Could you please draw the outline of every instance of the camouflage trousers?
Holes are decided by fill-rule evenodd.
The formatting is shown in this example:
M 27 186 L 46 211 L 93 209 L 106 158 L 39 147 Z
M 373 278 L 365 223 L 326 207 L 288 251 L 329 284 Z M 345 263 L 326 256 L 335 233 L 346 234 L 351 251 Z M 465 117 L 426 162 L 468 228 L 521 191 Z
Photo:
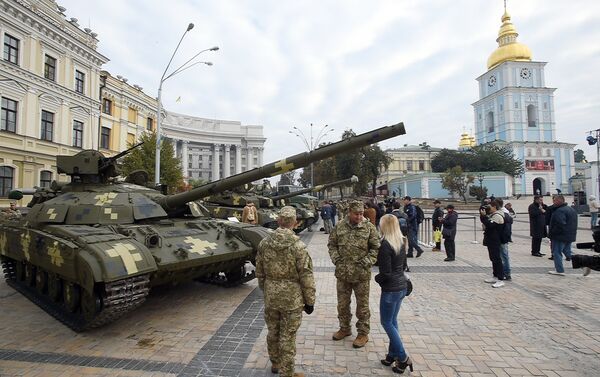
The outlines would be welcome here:
M 294 359 L 296 352 L 296 335 L 302 320 L 302 308 L 289 311 L 281 311 L 265 308 L 265 321 L 268 329 L 267 338 L 267 346 L 270 359 L 272 363 L 280 365 L 280 376 L 287 377 L 291 377 L 294 372 Z
M 337 305 L 339 324 L 341 329 L 347 330 L 351 330 L 351 321 L 352 317 L 351 308 L 351 296 L 353 290 L 356 298 L 356 314 L 357 320 L 356 327 L 359 334 L 368 335 L 370 330 L 370 315 L 369 304 L 370 280 L 355 282 L 348 282 L 341 279 L 337 279 L 337 297 L 338 305 Z

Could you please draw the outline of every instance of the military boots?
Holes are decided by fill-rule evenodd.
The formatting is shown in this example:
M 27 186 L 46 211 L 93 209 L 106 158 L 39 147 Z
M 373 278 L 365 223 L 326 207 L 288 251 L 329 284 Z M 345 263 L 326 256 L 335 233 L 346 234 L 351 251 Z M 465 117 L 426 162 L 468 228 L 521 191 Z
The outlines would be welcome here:
M 356 338 L 353 343 L 353 347 L 356 348 L 361 348 L 365 346 L 369 339 L 368 335 L 364 334 L 359 334 Z
M 344 339 L 344 338 L 352 335 L 352 331 L 349 329 L 344 329 L 340 328 L 338 331 L 333 334 L 332 339 L 337 341 L 340 340 Z

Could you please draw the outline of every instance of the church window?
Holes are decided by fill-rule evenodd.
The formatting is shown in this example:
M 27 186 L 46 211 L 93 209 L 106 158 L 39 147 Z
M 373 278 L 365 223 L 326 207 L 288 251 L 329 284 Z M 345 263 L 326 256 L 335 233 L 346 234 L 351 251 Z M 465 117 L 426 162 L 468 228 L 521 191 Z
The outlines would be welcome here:
M 532 156 L 532 152 L 531 149 L 527 149 L 527 157 L 531 157 Z
M 516 102 L 514 103 L 514 107 L 518 109 L 519 108 L 519 104 L 520 103 Z
M 544 102 L 543 106 L 545 111 L 546 110 L 547 110 L 548 107 L 546 102 Z
M 500 106 L 500 111 L 503 111 L 503 104 L 500 104 L 499 108 Z
M 546 149 L 546 155 L 547 157 L 551 157 L 551 151 L 550 149 Z
M 536 127 L 537 123 L 536 118 L 536 110 L 534 105 L 531 104 L 527 106 L 527 112 L 528 126 L 531 127 Z
M 494 132 L 494 113 L 491 111 L 489 111 L 486 116 L 486 125 L 488 132 Z

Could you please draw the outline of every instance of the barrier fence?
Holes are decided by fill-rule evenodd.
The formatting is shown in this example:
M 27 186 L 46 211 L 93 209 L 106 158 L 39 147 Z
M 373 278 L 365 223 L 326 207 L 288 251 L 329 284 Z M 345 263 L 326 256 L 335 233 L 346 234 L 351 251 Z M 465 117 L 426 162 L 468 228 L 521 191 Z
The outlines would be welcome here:
M 428 215 L 431 216 L 431 214 L 425 214 L 424 222 L 420 223 L 418 237 L 419 235 L 419 242 L 425 246 L 432 247 L 434 246 L 433 239 L 433 234 L 432 221 L 431 217 L 427 217 Z M 467 215 L 459 215 L 457 222 L 457 229 L 460 222 L 461 223 L 472 222 L 472 226 L 473 230 L 471 243 L 475 244 L 479 243 L 477 239 L 477 233 L 482 231 L 481 226 L 478 226 L 479 223 L 480 225 L 479 216 Z

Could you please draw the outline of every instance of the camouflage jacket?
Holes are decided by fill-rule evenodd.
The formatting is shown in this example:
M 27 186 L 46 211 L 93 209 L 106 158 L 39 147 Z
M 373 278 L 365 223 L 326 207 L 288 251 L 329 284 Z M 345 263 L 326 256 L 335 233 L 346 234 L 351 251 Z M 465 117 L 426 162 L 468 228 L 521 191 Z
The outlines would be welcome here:
M 336 267 L 335 272 L 335 276 L 340 279 L 350 282 L 354 282 L 370 280 L 371 276 L 371 267 L 376 263 L 380 241 L 379 235 L 374 225 L 367 219 L 356 225 L 351 225 L 347 218 L 338 223 L 329 236 L 328 247 L 330 256 L 333 263 Z
M 304 244 L 290 229 L 279 228 L 260 242 L 256 259 L 256 275 L 260 287 L 264 293 L 265 306 L 270 309 L 281 310 L 296 310 L 306 304 L 314 306 L 315 300 L 315 280 L 314 282 L 312 260 Z

